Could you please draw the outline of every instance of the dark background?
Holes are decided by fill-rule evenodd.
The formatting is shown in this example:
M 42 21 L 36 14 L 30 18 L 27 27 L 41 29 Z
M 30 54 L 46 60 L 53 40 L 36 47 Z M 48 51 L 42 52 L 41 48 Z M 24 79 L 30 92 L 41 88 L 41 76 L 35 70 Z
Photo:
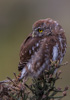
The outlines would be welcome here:
M 67 51 L 65 56 L 63 62 L 67 61 L 69 62 L 68 65 L 65 66 L 61 68 L 62 72 L 61 78 L 63 79 L 57 82 L 57 86 L 59 86 L 63 87 L 67 85 L 70 86 L 70 53 L 70 43 L 69 45 L 70 39 L 70 0 L 0 0 L 0 80 L 4 80 L 8 76 L 12 78 L 13 78 L 13 72 L 16 72 L 18 75 L 18 71 L 17 68 L 19 60 L 19 56 L 20 46 L 23 41 L 32 30 L 32 24 L 37 20 L 47 18 L 51 18 L 58 21 L 62 26 L 65 31 L 67 39 Z M 64 100 L 70 100 L 70 96 L 69 94 L 70 90 L 69 89 L 68 96 L 63 99 Z

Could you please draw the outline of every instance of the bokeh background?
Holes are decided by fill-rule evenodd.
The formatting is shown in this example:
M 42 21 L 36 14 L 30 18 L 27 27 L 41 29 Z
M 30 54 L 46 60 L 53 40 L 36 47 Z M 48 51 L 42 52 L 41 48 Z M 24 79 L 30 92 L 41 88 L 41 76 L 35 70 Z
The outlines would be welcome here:
M 64 59 L 63 62 L 67 61 L 69 62 L 68 65 L 65 66 L 61 68 L 62 72 L 61 78 L 63 79 L 57 82 L 57 86 L 61 86 L 62 88 L 67 85 L 70 86 L 70 43 L 69 45 L 70 41 L 70 0 L 0 0 L 0 80 L 4 80 L 8 76 L 12 78 L 13 78 L 13 72 L 16 72 L 18 75 L 18 71 L 17 68 L 19 60 L 19 56 L 20 46 L 23 41 L 32 30 L 32 25 L 36 20 L 41 19 L 47 18 L 51 18 L 58 21 L 62 26 L 65 31 L 67 39 L 67 43 L 68 43 L 67 47 L 67 51 Z M 64 100 L 70 100 L 70 91 L 69 89 L 68 96 L 63 99 Z

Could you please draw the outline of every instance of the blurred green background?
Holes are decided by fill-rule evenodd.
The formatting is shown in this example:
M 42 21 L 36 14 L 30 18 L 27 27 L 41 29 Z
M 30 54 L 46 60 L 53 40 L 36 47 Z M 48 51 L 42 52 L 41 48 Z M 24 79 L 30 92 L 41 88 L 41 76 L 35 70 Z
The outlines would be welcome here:
M 4 80 L 8 76 L 12 78 L 13 78 L 13 72 L 16 72 L 18 75 L 18 71 L 17 68 L 19 60 L 19 56 L 20 46 L 23 41 L 32 30 L 32 24 L 37 20 L 47 18 L 49 17 L 53 19 L 58 21 L 62 26 L 65 31 L 67 39 L 67 43 L 68 43 L 67 47 L 67 51 L 64 59 L 63 62 L 67 61 L 69 62 L 68 65 L 61 68 L 62 72 L 62 76 L 61 74 L 62 80 L 58 81 L 57 85 L 63 87 L 67 85 L 70 86 L 70 53 L 70 44 L 69 46 L 70 40 L 70 0 L 0 0 L 0 80 Z M 70 100 L 70 93 L 69 95 L 70 90 L 69 89 L 68 96 L 63 99 L 64 100 Z

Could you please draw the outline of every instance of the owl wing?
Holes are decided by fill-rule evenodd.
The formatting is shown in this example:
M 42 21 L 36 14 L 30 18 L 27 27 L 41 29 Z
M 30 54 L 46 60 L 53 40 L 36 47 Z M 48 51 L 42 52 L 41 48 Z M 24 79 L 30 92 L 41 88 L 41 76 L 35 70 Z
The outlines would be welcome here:
M 20 61 L 18 66 L 18 70 L 21 71 L 27 63 L 31 57 L 34 52 L 35 51 L 39 48 L 36 46 L 35 46 L 37 42 L 38 42 L 40 38 L 36 38 L 34 37 L 33 39 L 31 32 L 30 34 L 26 39 L 26 41 L 25 39 L 21 46 L 20 53 Z

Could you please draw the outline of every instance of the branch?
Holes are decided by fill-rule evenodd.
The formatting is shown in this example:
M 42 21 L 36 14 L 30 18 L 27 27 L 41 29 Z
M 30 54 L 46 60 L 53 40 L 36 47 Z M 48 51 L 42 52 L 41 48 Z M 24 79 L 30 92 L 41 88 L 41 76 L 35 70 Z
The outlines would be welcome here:
M 67 95 L 67 93 L 68 87 L 65 87 L 63 91 L 60 87 L 58 89 L 55 85 L 55 84 L 57 80 L 62 79 L 60 78 L 61 72 L 60 70 L 55 73 L 55 71 L 56 69 L 61 67 L 67 64 L 68 63 L 62 64 L 64 65 L 59 65 L 58 61 L 51 61 L 50 69 L 44 71 L 40 77 L 38 78 L 36 78 L 32 79 L 30 86 L 28 83 L 27 85 L 27 81 L 29 80 L 24 80 L 24 79 L 20 81 L 18 79 L 16 74 L 14 73 L 15 78 L 13 79 L 12 79 L 8 77 L 7 78 L 6 80 L 2 81 L 0 81 L 0 100 L 50 100 L 61 99 Z M 61 95 L 59 96 L 56 95 L 59 93 L 61 93 Z

